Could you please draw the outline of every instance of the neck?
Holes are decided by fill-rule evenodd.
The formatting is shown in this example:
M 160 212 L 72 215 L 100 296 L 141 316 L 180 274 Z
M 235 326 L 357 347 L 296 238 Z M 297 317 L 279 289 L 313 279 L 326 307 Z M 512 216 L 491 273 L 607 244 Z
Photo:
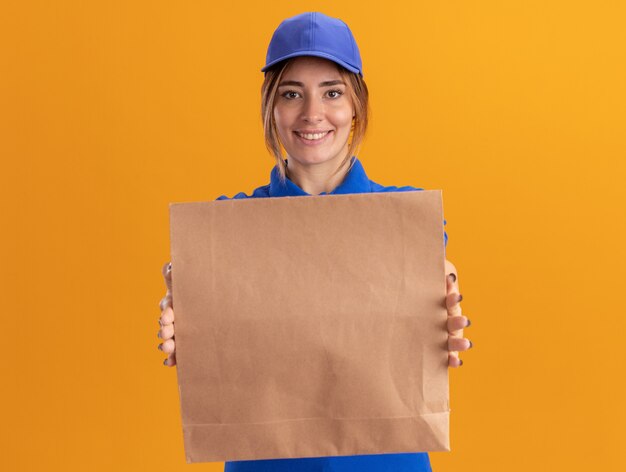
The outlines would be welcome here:
M 287 175 L 291 181 L 307 193 L 311 195 L 318 195 L 324 192 L 328 194 L 341 184 L 347 174 L 350 164 L 350 159 L 337 171 L 337 166 L 341 163 L 330 162 L 308 165 L 303 165 L 292 159 L 288 161 Z

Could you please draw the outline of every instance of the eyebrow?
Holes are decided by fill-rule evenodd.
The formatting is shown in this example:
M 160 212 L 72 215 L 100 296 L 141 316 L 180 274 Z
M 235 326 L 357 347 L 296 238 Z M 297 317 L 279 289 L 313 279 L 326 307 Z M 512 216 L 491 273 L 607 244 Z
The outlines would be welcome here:
M 338 85 L 340 84 L 345 85 L 345 84 L 346 83 L 341 80 L 333 80 L 329 81 L 326 81 L 319 83 L 319 87 L 324 87 Z M 304 84 L 301 82 L 290 80 L 286 81 L 284 81 L 279 84 L 278 87 L 287 86 L 298 86 L 304 88 Z

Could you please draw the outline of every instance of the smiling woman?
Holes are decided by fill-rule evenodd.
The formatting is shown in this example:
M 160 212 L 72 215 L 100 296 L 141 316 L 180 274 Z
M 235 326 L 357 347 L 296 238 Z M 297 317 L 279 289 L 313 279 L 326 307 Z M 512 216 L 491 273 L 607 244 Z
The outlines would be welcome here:
M 319 188 L 311 188 L 309 193 L 316 194 L 330 191 L 339 184 L 338 174 L 348 171 L 350 157 L 357 154 L 368 125 L 369 97 L 367 87 L 360 74 L 353 73 L 333 61 L 315 56 L 299 56 L 277 63 L 267 70 L 262 88 L 262 117 L 264 125 L 266 146 L 275 157 L 280 176 L 284 179 L 287 174 L 287 165 L 282 156 L 281 143 L 289 157 L 289 177 L 295 182 L 307 186 L 304 165 L 314 164 L 327 175 L 334 177 L 328 182 L 321 182 Z
M 342 168 L 349 160 L 348 143 L 354 112 L 351 98 L 345 94 L 346 84 L 341 78 L 338 67 L 329 60 L 313 57 L 299 57 L 291 60 L 285 67 L 278 88 L 273 115 L 279 138 L 287 153 L 289 166 L 287 172 L 294 183 L 309 187 L 312 193 L 329 192 L 340 183 L 337 178 Z M 314 165 L 324 175 L 334 175 L 335 179 L 330 179 L 323 188 L 313 188 L 318 182 L 306 181 L 307 169 Z
M 242 192 L 235 195 L 234 199 L 408 191 L 422 190 L 414 187 L 383 186 L 369 179 L 356 155 L 365 134 L 368 122 L 368 90 L 364 81 L 359 49 L 349 28 L 343 21 L 315 12 L 309 12 L 284 20 L 275 31 L 269 46 L 265 66 L 261 110 L 266 146 L 276 161 L 268 184 L 257 188 L 249 195 Z M 406 453 L 227 462 L 224 469 L 231 472 L 286 471 L 363 471 L 386 470 L 398 472 L 431 471 L 427 453 Z M 471 342 L 463 337 L 463 329 L 471 324 L 461 311 L 456 268 L 446 260 L 446 299 L 441 301 L 447 306 L 448 357 L 450 367 L 462 366 L 457 352 L 471 348 Z M 160 337 L 165 340 L 158 347 L 168 355 L 164 365 L 176 365 L 173 301 L 171 295 L 171 265 L 166 264 L 164 272 L 168 292 L 161 302 Z M 444 231 L 444 244 L 448 242 Z

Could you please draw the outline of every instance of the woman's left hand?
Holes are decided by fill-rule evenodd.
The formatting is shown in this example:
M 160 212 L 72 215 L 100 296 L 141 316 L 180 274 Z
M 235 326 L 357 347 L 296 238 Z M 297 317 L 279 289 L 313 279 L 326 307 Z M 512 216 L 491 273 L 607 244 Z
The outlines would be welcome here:
M 464 363 L 459 357 L 459 352 L 466 351 L 472 347 L 472 342 L 468 339 L 463 337 L 463 329 L 470 326 L 471 322 L 467 317 L 463 315 L 460 303 L 463 297 L 459 292 L 457 272 L 453 264 L 446 260 L 445 267 L 447 292 L 446 297 L 446 304 L 448 315 L 447 324 L 448 334 L 448 352 L 449 350 L 448 362 L 450 367 L 459 367 Z

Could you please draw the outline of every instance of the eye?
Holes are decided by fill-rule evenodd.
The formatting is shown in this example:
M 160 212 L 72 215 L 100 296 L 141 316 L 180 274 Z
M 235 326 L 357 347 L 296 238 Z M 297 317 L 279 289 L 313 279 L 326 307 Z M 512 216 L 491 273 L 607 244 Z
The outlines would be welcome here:
M 284 92 L 280 95 L 283 97 L 289 100 L 291 100 L 298 97 L 297 96 L 300 94 L 298 92 L 291 90 Z
M 331 90 L 327 92 L 329 93 L 330 98 L 339 98 L 344 93 L 340 90 Z

